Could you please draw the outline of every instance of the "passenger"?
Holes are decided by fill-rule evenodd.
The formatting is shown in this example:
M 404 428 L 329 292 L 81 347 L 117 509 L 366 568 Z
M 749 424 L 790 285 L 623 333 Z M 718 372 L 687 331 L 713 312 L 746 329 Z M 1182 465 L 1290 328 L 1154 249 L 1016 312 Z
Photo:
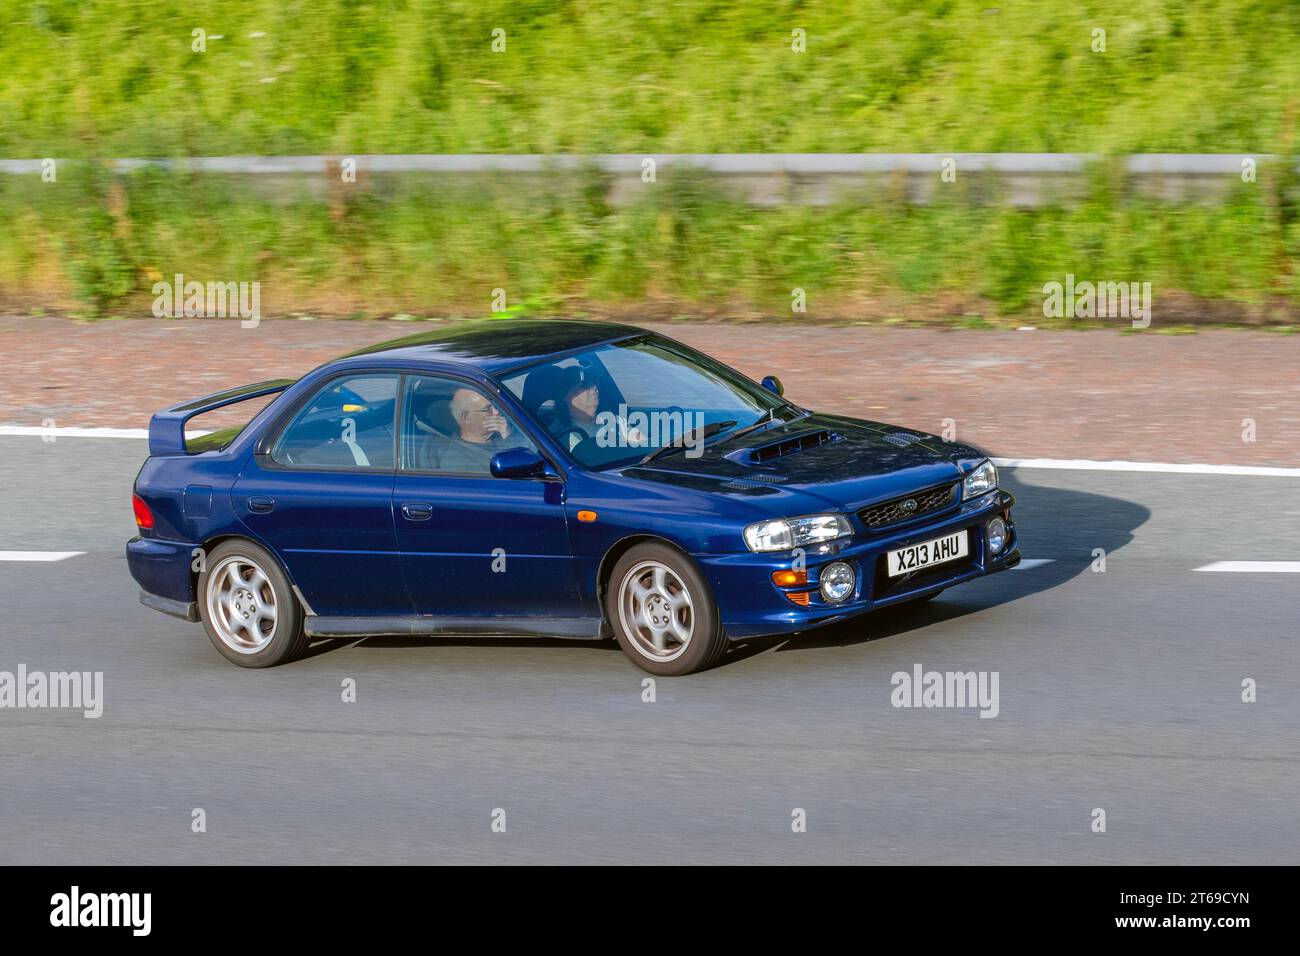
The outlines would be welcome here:
M 436 450 L 436 467 L 440 471 L 473 474 L 490 474 L 490 459 L 505 447 L 504 440 L 510 435 L 510 427 L 507 420 L 487 398 L 475 390 L 462 388 L 455 391 L 450 401 L 451 416 L 458 429 L 458 435 L 446 437 Z

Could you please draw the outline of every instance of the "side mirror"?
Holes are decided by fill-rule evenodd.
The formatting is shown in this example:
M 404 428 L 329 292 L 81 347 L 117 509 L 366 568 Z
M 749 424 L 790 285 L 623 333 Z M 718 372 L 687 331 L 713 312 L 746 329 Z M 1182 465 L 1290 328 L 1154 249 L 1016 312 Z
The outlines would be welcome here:
M 772 392 L 778 396 L 783 396 L 784 392 L 781 380 L 777 376 L 769 375 L 763 378 L 761 382 L 762 387 Z
M 519 447 L 503 451 L 494 455 L 489 463 L 492 476 L 499 478 L 529 478 L 542 476 L 545 471 L 545 462 L 536 452 L 526 448 Z

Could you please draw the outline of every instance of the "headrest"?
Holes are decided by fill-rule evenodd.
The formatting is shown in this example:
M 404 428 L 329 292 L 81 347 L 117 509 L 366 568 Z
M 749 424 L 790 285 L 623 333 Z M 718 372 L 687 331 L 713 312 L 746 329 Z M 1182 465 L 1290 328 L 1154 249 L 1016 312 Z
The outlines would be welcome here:
M 459 433 L 459 426 L 455 421 L 451 409 L 451 398 L 441 398 L 435 397 L 429 405 L 425 418 L 426 422 L 433 428 L 445 435 L 454 436 Z
M 456 435 L 459 429 L 451 413 L 450 400 L 455 386 L 450 383 L 443 383 L 428 379 L 422 379 L 417 381 L 408 399 L 412 413 L 418 424 L 431 428 L 445 435 Z
M 565 370 L 555 365 L 547 365 L 531 370 L 526 379 L 521 400 L 530 413 L 537 414 L 544 403 L 556 400 L 561 388 L 561 381 Z

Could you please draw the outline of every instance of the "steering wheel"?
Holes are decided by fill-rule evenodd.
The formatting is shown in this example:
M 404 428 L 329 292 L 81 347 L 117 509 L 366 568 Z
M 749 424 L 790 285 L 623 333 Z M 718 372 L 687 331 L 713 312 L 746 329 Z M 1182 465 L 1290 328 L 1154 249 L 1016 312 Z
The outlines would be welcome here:
M 584 441 L 591 437 L 582 429 L 575 426 L 566 428 L 561 431 L 557 431 L 552 433 L 560 442 L 562 442 L 567 450 L 571 451 Z M 571 444 L 568 441 L 569 436 L 576 433 L 579 437 L 579 442 Z
M 631 426 L 625 417 L 615 415 L 614 420 L 620 439 L 629 447 L 644 447 L 648 444 L 649 436 L 640 428 Z M 637 439 L 633 439 L 633 432 L 637 435 Z M 683 422 L 685 413 L 681 412 Z

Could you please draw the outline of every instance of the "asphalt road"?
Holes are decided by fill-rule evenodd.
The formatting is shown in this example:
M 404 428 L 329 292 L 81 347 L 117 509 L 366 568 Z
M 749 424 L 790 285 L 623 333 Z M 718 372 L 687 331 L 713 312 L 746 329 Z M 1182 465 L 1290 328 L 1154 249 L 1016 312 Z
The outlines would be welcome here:
M 73 710 L 0 709 L 0 864 L 602 862 L 629 863 L 1300 863 L 1300 657 L 1297 573 L 1208 573 L 1193 569 L 1217 560 L 1286 560 L 1300 553 L 1300 485 L 1296 479 L 1034 470 L 1004 475 L 1016 495 L 1024 555 L 1047 562 L 966 585 L 917 610 L 885 613 L 800 637 L 738 645 L 722 667 L 690 678 L 659 680 L 655 703 L 642 702 L 642 674 L 613 645 L 519 640 L 370 640 L 333 647 L 286 667 L 252 673 L 218 657 L 201 629 L 140 607 L 121 549 L 132 528 L 128 494 L 145 445 L 133 440 L 0 438 L 0 550 L 86 551 L 61 562 L 0 561 L 0 669 L 104 671 L 104 715 L 95 721 Z M 999 673 L 999 715 L 982 720 L 975 709 L 899 709 L 891 706 L 891 674 L 922 668 Z M 1258 702 L 1241 702 L 1243 678 L 1258 681 Z M 793 808 L 807 811 L 807 833 L 791 832 Z M 1106 833 L 1091 832 L 1094 807 L 1106 810 Z M 356 679 L 357 702 L 341 701 L 343 679 Z M 193 809 L 206 811 L 207 832 L 191 832 Z M 1106 550 L 1106 571 L 1091 571 L 1094 548 Z M 506 832 L 491 831 L 494 809 L 506 811 Z

